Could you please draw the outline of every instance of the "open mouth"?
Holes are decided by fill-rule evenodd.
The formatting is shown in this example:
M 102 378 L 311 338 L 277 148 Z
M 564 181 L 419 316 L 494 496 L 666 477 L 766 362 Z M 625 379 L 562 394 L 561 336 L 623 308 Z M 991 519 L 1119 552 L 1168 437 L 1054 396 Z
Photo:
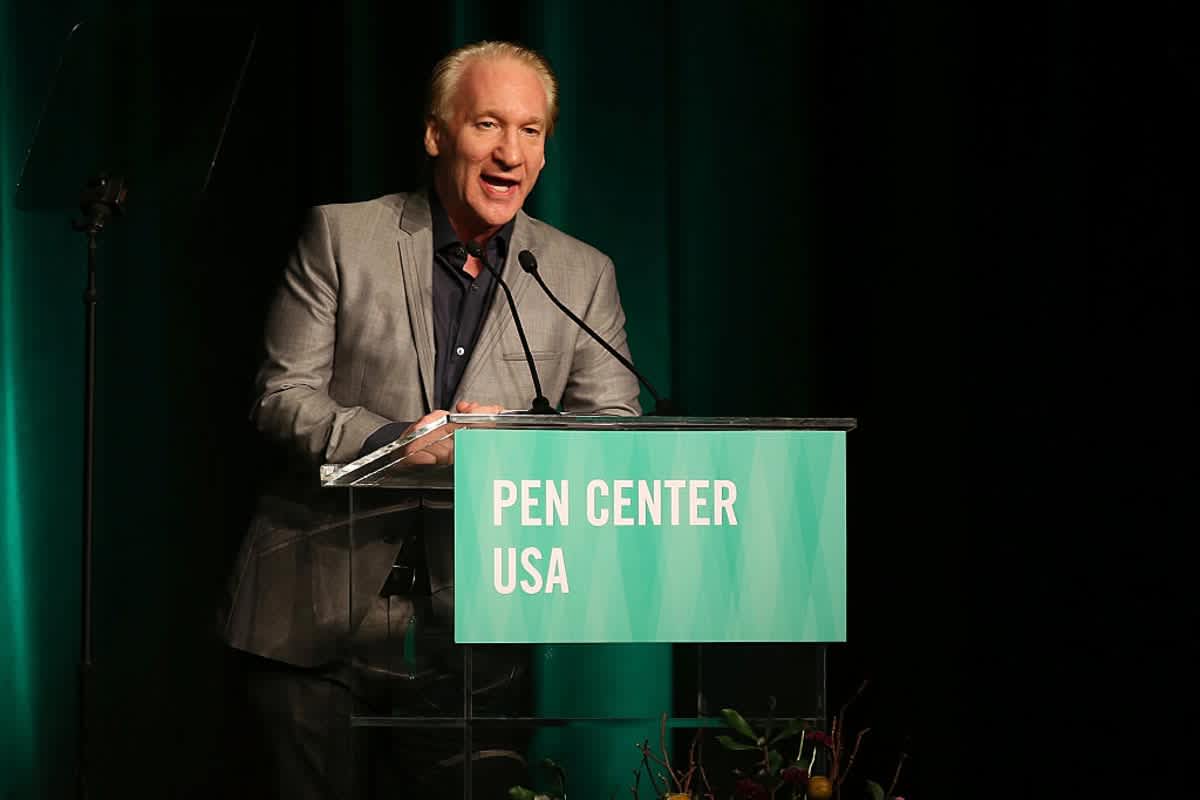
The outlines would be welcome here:
M 498 196 L 506 196 L 511 195 L 519 184 L 519 180 L 493 175 L 483 174 L 480 179 L 488 192 Z

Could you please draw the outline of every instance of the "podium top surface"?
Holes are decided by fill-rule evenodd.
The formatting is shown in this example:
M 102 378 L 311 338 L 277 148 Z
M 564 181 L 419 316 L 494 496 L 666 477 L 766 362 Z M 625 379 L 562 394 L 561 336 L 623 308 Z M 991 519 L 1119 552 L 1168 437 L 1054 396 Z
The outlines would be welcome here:
M 464 414 L 449 414 L 348 464 L 326 464 L 321 467 L 320 480 L 323 487 L 368 487 L 448 490 L 453 488 L 453 465 L 416 465 L 409 462 L 404 448 L 418 439 L 429 436 L 431 442 L 453 437 L 455 432 L 464 428 L 504 430 L 685 431 L 783 430 L 830 431 L 849 431 L 857 426 L 854 418 L 724 417 L 652 417 L 557 415 L 540 415 L 521 413 L 503 413 L 494 415 Z

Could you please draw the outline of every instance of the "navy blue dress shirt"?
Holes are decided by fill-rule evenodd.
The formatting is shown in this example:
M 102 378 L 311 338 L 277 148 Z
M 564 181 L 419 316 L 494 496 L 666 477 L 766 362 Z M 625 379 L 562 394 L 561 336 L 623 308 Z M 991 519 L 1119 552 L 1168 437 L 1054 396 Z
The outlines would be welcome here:
M 434 408 L 454 411 L 447 406 L 453 399 L 477 341 L 482 324 L 496 293 L 496 280 L 482 265 L 478 277 L 473 278 L 464 269 L 468 255 L 433 189 L 429 192 L 433 241 L 432 298 L 435 347 Z M 487 241 L 484 251 L 489 262 L 500 272 L 503 268 L 515 220 L 511 220 Z M 388 423 L 369 436 L 359 453 L 360 457 L 398 438 L 411 421 Z M 489 398 L 472 398 L 486 403 Z

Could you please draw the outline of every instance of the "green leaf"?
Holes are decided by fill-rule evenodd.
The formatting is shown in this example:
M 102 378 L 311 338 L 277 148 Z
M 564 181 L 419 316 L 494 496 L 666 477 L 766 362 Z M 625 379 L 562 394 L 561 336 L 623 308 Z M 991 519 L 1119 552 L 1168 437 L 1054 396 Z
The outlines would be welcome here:
M 872 800 L 885 800 L 885 793 L 883 787 L 879 784 L 870 780 L 865 781 L 867 790 Z
M 804 721 L 799 719 L 791 719 L 783 729 L 770 740 L 771 744 L 789 738 L 796 735 L 804 730 Z
M 758 738 L 751 727 L 743 717 L 734 709 L 726 708 L 721 710 L 721 714 L 727 726 L 731 728 L 744 737 L 755 742 Z
M 755 750 L 759 749 L 755 745 L 743 743 L 735 740 L 731 737 L 726 735 L 721 735 L 716 737 L 718 742 L 727 749 L 732 750 Z
M 534 800 L 536 794 L 531 790 L 522 786 L 512 786 L 508 792 L 508 796 L 514 800 Z
M 783 759 L 779 751 L 771 750 L 768 755 L 769 775 L 776 775 L 779 771 L 782 765 Z

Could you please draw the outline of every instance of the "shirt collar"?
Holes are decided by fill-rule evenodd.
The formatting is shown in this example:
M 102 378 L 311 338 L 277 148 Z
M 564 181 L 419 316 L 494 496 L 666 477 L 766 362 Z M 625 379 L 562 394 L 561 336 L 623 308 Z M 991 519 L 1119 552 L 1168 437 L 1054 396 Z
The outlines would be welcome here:
M 432 219 L 433 244 L 435 252 L 441 252 L 448 248 L 462 244 L 458 238 L 449 219 L 448 215 L 437 196 L 436 191 L 430 186 L 429 201 Z M 484 248 L 495 265 L 502 264 L 507 256 L 507 251 L 515 224 L 515 217 L 498 230 L 487 242 Z

